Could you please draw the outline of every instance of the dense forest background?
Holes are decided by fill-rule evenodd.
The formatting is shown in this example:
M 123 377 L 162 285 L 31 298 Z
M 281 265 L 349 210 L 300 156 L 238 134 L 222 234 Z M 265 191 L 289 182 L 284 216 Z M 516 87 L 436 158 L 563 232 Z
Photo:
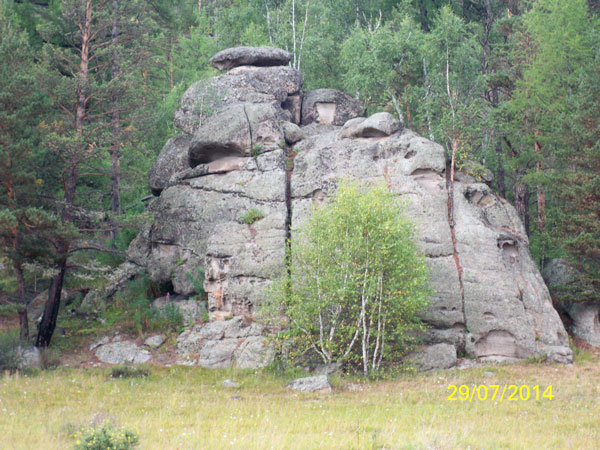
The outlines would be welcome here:
M 397 115 L 408 127 L 444 146 L 450 159 L 476 173 L 493 172 L 495 191 L 515 205 L 525 224 L 533 253 L 541 268 L 553 257 L 570 258 L 597 288 L 600 284 L 600 45 L 600 2 L 593 0 L 332 0 L 0 0 L 0 290 L 2 301 L 18 304 L 22 320 L 26 321 L 24 304 L 45 288 L 59 301 L 47 307 L 58 308 L 62 287 L 82 291 L 102 285 L 106 272 L 123 260 L 125 250 L 144 220 L 144 204 L 149 194 L 147 172 L 164 143 L 177 132 L 172 119 L 181 95 L 192 82 L 217 74 L 207 62 L 218 50 L 239 45 L 274 45 L 293 53 L 292 64 L 304 74 L 304 91 L 325 87 L 342 89 L 359 98 L 371 112 L 385 110 Z M 51 337 L 39 334 L 37 345 L 47 345 Z M 56 314 L 49 309 L 44 320 L 56 321 Z

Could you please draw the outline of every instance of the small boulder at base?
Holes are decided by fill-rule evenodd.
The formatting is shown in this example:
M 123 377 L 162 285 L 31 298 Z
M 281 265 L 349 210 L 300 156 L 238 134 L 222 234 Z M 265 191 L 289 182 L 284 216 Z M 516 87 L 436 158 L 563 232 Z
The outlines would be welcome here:
M 227 379 L 226 379 L 222 382 L 222 386 L 226 388 L 236 388 L 240 386 L 235 380 Z
M 313 123 L 317 123 L 329 125 L 341 126 L 351 119 L 362 116 L 364 112 L 364 108 L 360 101 L 355 99 L 346 93 L 335 89 L 318 89 L 309 92 L 304 95 L 302 106 L 302 125 L 307 125 Z
M 146 350 L 141 348 L 133 341 L 120 341 L 115 338 L 112 343 L 105 344 L 98 347 L 95 353 L 96 357 L 102 362 L 110 364 L 122 364 L 126 363 L 139 364 L 144 363 L 149 361 L 151 357 L 150 353 Z
M 165 342 L 165 338 L 163 335 L 159 334 L 158 335 L 154 335 L 147 338 L 144 342 L 144 344 L 154 349 L 159 347 Z
M 218 70 L 226 70 L 245 65 L 256 66 L 282 66 L 288 64 L 292 56 L 289 52 L 278 48 L 264 46 L 262 47 L 249 47 L 242 46 L 227 49 L 219 52 L 210 59 L 210 64 Z
M 319 376 L 306 377 L 293 380 L 293 382 L 288 385 L 288 388 L 300 392 L 331 392 L 332 389 L 327 376 L 325 375 L 317 375 Z
M 457 359 L 456 349 L 454 345 L 443 343 L 432 345 L 421 351 L 411 354 L 408 359 L 417 366 L 420 370 L 425 371 L 436 369 L 447 369 L 456 365 Z
M 18 365 L 19 369 L 26 369 L 41 368 L 41 357 L 39 349 L 36 347 L 33 346 L 29 347 L 20 347 L 18 354 Z
M 569 305 L 566 309 L 567 314 L 572 318 L 573 324 L 571 330 L 575 336 L 583 340 L 590 345 L 597 347 L 600 347 L 600 305 L 593 302 L 589 302 L 587 303 L 576 303 Z

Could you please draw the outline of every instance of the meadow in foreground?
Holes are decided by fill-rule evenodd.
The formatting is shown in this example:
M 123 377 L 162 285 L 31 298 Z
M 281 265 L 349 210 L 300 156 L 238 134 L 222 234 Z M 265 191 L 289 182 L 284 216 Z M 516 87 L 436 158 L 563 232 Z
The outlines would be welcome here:
M 119 426 L 134 430 L 139 434 L 141 449 L 259 448 L 292 449 L 330 448 L 335 449 L 389 448 L 393 449 L 448 448 L 567 448 L 588 449 L 597 448 L 600 437 L 600 360 L 595 356 L 570 366 L 526 363 L 398 376 L 394 381 L 378 381 L 362 384 L 362 390 L 356 390 L 358 381 L 339 378 L 331 380 L 334 388 L 332 394 L 299 394 L 285 389 L 290 377 L 264 372 L 226 370 L 214 371 L 186 367 L 152 368 L 147 378 L 110 378 L 108 369 L 58 369 L 30 375 L 3 375 L 0 382 L 0 447 L 6 449 L 65 449 L 74 446 L 73 432 L 80 427 L 108 420 Z M 503 384 L 553 386 L 554 399 L 503 401 L 448 401 L 450 384 L 458 385 Z M 233 378 L 241 384 L 239 388 L 225 388 L 221 384 L 225 378 Z

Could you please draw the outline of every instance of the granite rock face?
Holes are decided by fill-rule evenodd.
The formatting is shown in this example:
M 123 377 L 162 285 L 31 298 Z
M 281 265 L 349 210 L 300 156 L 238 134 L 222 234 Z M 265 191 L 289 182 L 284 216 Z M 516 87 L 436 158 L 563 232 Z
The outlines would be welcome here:
M 431 326 L 424 337 L 429 346 L 443 345 L 425 353 L 451 355 L 462 351 L 480 360 L 511 361 L 545 354 L 553 361 L 570 362 L 572 357 L 565 330 L 551 302 L 549 293 L 532 258 L 524 229 L 514 208 L 474 176 L 456 173 L 453 228 L 449 220 L 446 163 L 442 147 L 402 127 L 389 113 L 379 113 L 364 119 L 364 107 L 349 95 L 335 90 L 318 90 L 302 95 L 300 73 L 287 66 L 261 67 L 239 66 L 220 76 L 193 84 L 184 95 L 175 121 L 189 137 L 189 145 L 175 151 L 179 162 L 187 150 L 188 162 L 161 176 L 160 195 L 147 206 L 154 220 L 130 245 L 129 258 L 132 267 L 145 267 L 154 282 L 171 282 L 174 294 L 195 295 L 193 277 L 204 273 L 203 285 L 208 297 L 209 323 L 195 326 L 179 337 L 180 362 L 211 367 L 258 367 L 266 364 L 269 356 L 260 327 L 252 322 L 256 307 L 260 304 L 272 279 L 284 272 L 286 239 L 294 239 L 295 230 L 307 220 L 313 202 L 321 202 L 332 196 L 341 178 L 354 178 L 366 183 L 385 183 L 404 203 L 406 212 L 415 225 L 419 248 L 427 256 L 434 293 L 422 318 Z

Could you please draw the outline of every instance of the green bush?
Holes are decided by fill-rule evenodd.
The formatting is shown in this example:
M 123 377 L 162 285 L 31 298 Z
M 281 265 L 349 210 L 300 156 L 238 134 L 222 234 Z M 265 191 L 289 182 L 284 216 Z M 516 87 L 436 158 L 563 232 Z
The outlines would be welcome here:
M 115 428 L 112 424 L 107 422 L 99 427 L 92 427 L 80 430 L 74 437 L 76 439 L 75 450 L 129 450 L 135 448 L 138 442 L 138 437 L 136 433 L 130 430 L 124 428 L 120 429 Z
M 264 218 L 264 213 L 256 208 L 252 208 L 246 212 L 241 218 L 241 221 L 246 224 L 250 225 Z
M 407 349 L 409 341 L 409 330 L 423 326 L 415 314 L 426 307 L 429 294 L 427 269 L 424 257 L 418 254 L 413 235 L 413 226 L 404 216 L 395 196 L 382 184 L 364 190 L 356 183 L 342 182 L 334 199 L 316 208 L 306 225 L 295 231 L 292 243 L 289 273 L 275 283 L 272 294 L 261 311 L 262 317 L 272 329 L 280 322 L 282 313 L 287 317 L 289 326 L 275 335 L 284 342 L 290 357 L 315 353 L 324 363 L 348 362 L 361 368 L 364 374 L 379 370 L 383 359 L 392 359 Z
M 19 337 L 18 330 L 8 330 L 0 333 L 0 370 L 13 370 L 17 369 L 19 360 L 19 354 L 21 342 Z
M 110 374 L 112 378 L 140 378 L 147 377 L 151 371 L 146 367 L 140 366 L 134 367 L 126 365 L 119 365 L 111 368 Z

